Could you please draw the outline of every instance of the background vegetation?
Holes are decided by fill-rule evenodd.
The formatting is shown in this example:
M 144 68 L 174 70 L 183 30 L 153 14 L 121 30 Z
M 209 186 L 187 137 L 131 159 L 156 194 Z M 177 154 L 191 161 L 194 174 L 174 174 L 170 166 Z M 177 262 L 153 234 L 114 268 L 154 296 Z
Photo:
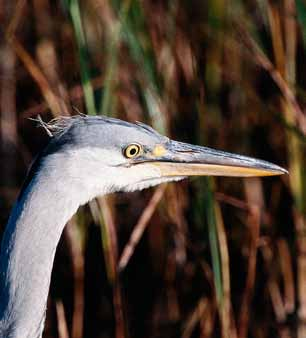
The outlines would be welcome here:
M 44 338 L 114 337 L 118 338 L 203 337 L 306 337 L 306 262 L 305 185 L 306 83 L 306 2 L 302 0 L 246 0 L 169 1 L 153 0 L 49 0 L 13 0 L 0 2 L 0 133 L 1 139 L 0 168 L 0 226 L 3 231 L 11 208 L 32 158 L 47 142 L 48 136 L 30 120 L 40 114 L 45 121 L 57 116 L 81 113 L 109 115 L 132 121 L 144 121 L 172 138 L 254 156 L 274 162 L 289 169 L 290 176 L 260 179 L 200 178 L 129 194 L 118 194 L 100 198 L 81 208 L 65 229 L 58 250 L 53 273 Z

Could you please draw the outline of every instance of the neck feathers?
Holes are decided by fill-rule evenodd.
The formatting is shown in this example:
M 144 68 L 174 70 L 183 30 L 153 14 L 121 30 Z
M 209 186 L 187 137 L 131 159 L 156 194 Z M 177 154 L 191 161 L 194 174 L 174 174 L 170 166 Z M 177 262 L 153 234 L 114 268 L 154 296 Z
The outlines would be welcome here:
M 44 321 L 46 305 L 55 251 L 65 224 L 76 211 L 80 203 L 76 199 L 78 195 L 73 192 L 67 190 L 68 182 L 63 182 L 63 178 L 58 177 L 57 173 L 50 171 L 47 175 L 45 170 L 41 170 L 44 174 L 38 174 L 34 176 L 22 194 L 14 207 L 5 231 L 1 249 L 0 264 L 0 337 L 12 338 L 23 337 L 41 337 Z

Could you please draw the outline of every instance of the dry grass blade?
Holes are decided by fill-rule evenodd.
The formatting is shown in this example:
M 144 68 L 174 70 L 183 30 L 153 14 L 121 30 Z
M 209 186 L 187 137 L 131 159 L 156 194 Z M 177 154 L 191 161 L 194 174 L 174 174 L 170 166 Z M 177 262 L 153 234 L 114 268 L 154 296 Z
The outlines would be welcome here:
M 116 267 L 117 267 L 118 253 L 117 238 L 113 215 L 112 212 L 111 203 L 106 197 L 101 197 L 90 202 L 91 213 L 96 223 L 101 225 L 101 232 L 107 276 L 113 288 L 113 296 L 114 312 L 116 323 L 116 338 L 125 338 L 125 323 L 120 282 Z
M 261 247 L 262 256 L 264 257 L 265 267 L 269 277 L 268 284 L 268 288 L 273 308 L 275 316 L 276 316 L 277 322 L 283 324 L 286 319 L 286 312 L 284 302 L 281 293 L 276 274 L 274 270 L 271 266 L 273 258 L 273 253 L 272 248 L 267 245 Z M 280 327 L 277 328 L 280 329 Z
M 109 281 L 114 282 L 117 278 L 117 268 L 116 270 L 118 255 L 118 250 L 117 237 L 115 223 L 111 208 L 110 201 L 107 197 L 99 197 L 97 201 L 103 216 L 104 223 L 108 233 L 107 237 L 110 242 L 108 246 L 109 250 L 110 250 L 108 259 L 110 268 Z
M 303 126 L 302 130 L 305 134 L 305 114 L 298 113 L 299 118 L 297 118 L 297 106 L 295 97 L 296 75 L 297 39 L 296 13 L 295 1 L 291 0 L 284 0 L 284 10 L 286 14 L 284 20 L 284 46 L 274 46 L 274 55 L 278 55 L 282 54 L 286 55 L 284 74 L 284 81 L 287 85 L 287 90 L 290 90 L 290 95 L 294 97 L 295 101 L 288 99 L 282 103 L 284 117 L 287 123 L 292 125 Z M 290 183 L 294 198 L 296 203 L 295 207 L 299 214 L 304 208 L 304 189 L 302 169 L 303 161 L 303 154 L 302 145 L 296 135 L 288 130 L 287 136 L 289 155 Z M 298 279 L 299 315 L 302 322 L 306 321 L 306 297 L 305 292 L 306 268 L 306 260 L 304 252 L 306 251 L 306 238 L 305 234 L 306 224 L 304 217 L 295 218 L 296 231 L 297 235 L 298 247 L 297 267 Z M 271 33 L 273 40 L 280 39 L 282 35 L 274 33 L 273 28 L 276 24 L 280 10 L 275 10 L 270 19 Z M 305 337 L 306 333 L 306 327 L 302 323 L 298 330 L 298 337 Z M 279 72 L 281 66 L 277 64 Z
M 220 314 L 221 319 L 222 331 L 224 337 L 230 337 L 234 338 L 237 337 L 237 333 L 234 327 L 231 322 L 233 318 L 231 310 L 231 298 L 230 275 L 229 256 L 225 229 L 222 215 L 221 210 L 219 204 L 215 200 L 215 206 L 216 224 L 218 233 L 218 237 L 220 252 L 220 256 L 222 267 L 222 276 L 223 296 L 221 309 Z
M 155 191 L 151 199 L 148 204 L 144 210 L 131 235 L 129 241 L 125 247 L 119 261 L 118 268 L 120 272 L 125 268 L 129 261 L 134 251 L 146 228 L 146 227 L 164 194 L 167 185 L 160 185 Z
M 38 85 L 54 116 L 60 115 L 61 111 L 61 107 L 59 103 L 59 99 L 53 92 L 47 80 L 35 62 L 30 55 L 18 40 L 15 35 L 17 28 L 20 23 L 22 17 L 22 13 L 26 2 L 22 0 L 20 0 L 17 5 L 15 13 L 7 29 L 6 34 L 7 41 L 9 42 L 16 54 L 20 59 Z
M 204 298 L 200 299 L 196 307 L 192 313 L 191 313 L 187 319 L 183 329 L 182 338 L 188 338 L 192 336 L 192 332 L 194 331 L 196 326 L 201 322 L 202 318 L 205 318 L 210 306 L 209 307 L 209 302 L 207 298 Z
M 10 46 L 4 41 L 0 47 L 2 51 L 0 57 L 0 88 L 1 86 L 0 95 L 0 108 L 1 116 L 0 131 L 1 137 L 6 145 L 8 141 L 16 145 L 17 145 L 17 125 L 16 102 L 16 89 L 15 66 L 16 58 Z
M 288 245 L 288 244 L 283 238 L 278 240 L 277 244 L 278 246 L 279 256 L 282 273 L 284 284 L 284 300 L 286 312 L 291 315 L 295 309 L 295 288 L 293 268 L 292 259 Z
M 59 98 L 57 101 L 59 106 L 61 116 L 62 115 L 69 116 L 70 114 L 69 107 L 68 105 L 69 101 L 68 94 L 65 87 L 60 79 L 58 68 L 58 62 L 55 48 L 54 44 L 51 40 L 47 40 L 40 43 L 37 48 L 36 53 L 38 61 L 55 96 Z
M 249 227 L 251 233 L 250 238 L 250 242 L 247 273 L 245 288 L 243 294 L 239 318 L 239 338 L 243 338 L 247 337 L 249 321 L 249 317 L 250 311 L 249 309 L 254 289 L 256 272 L 256 267 L 257 245 L 259 237 L 260 221 L 260 214 L 259 209 L 255 207 L 248 217 L 248 221 Z
M 69 100 L 65 86 L 61 79 L 61 74 L 58 55 L 56 49 L 54 34 L 54 24 L 51 18 L 51 7 L 47 0 L 35 0 L 33 4 L 37 35 L 40 38 L 35 50 L 36 54 L 36 58 L 47 80 L 55 95 L 60 98 L 58 101 L 62 115 L 70 115 L 68 104 Z
M 15 9 L 14 14 L 10 20 L 10 21 L 6 29 L 6 37 L 8 41 L 12 36 L 14 36 L 16 31 L 22 20 L 24 18 L 23 13 L 25 7 L 27 2 L 26 0 L 18 0 L 15 6 Z
M 245 287 L 243 294 L 239 318 L 239 338 L 243 338 L 247 337 L 249 322 L 249 310 L 250 304 L 254 290 L 256 272 L 257 254 L 257 249 L 259 238 L 261 213 L 264 209 L 264 202 L 261 181 L 258 179 L 252 178 L 254 179 L 245 179 L 245 185 L 246 197 L 248 204 L 252 206 L 249 211 L 247 222 L 250 232 L 249 254 L 248 261 L 247 275 Z
M 35 116 L 38 114 L 45 113 L 49 108 L 47 103 L 43 102 L 28 108 L 20 113 L 20 119 L 25 119 L 30 117 Z M 73 104 L 78 104 L 84 97 L 84 92 L 81 85 L 77 85 L 72 87 L 72 88 L 68 90 L 67 96 Z M 93 89 L 99 89 L 102 87 L 103 81 L 103 77 L 99 76 L 100 77 L 93 78 L 91 82 Z
M 71 256 L 73 265 L 74 279 L 74 304 L 72 320 L 72 327 L 71 338 L 83 338 L 83 328 L 84 306 L 84 261 L 83 252 L 82 252 L 80 235 L 76 226 L 75 222 L 70 222 L 66 227 L 65 232 L 69 242 L 71 251 Z
M 109 248 L 108 257 L 108 261 L 105 263 L 110 266 L 111 275 L 110 280 L 113 285 L 113 294 L 114 312 L 116 320 L 116 338 L 125 338 L 125 322 L 123 304 L 121 292 L 121 288 L 120 281 L 117 269 L 118 253 L 118 249 L 117 236 L 114 218 L 113 216 L 110 198 L 106 197 L 102 197 L 97 199 L 100 206 L 100 210 L 102 211 L 104 221 L 104 225 L 106 229 L 106 234 L 109 241 L 108 250 Z
M 60 99 L 54 94 L 47 80 L 33 59 L 30 55 L 24 48 L 20 42 L 13 36 L 11 36 L 10 41 L 11 45 L 15 52 L 31 75 L 39 87 L 42 93 L 52 112 L 54 117 L 61 115 L 61 106 L 59 102 Z
M 300 319 L 300 322 L 298 328 L 298 338 L 304 338 L 306 334 L 306 294 L 306 282 L 305 284 L 306 276 L 306 245 L 305 224 L 305 220 L 303 215 L 296 211 L 294 216 L 296 229 L 297 239 L 297 249 L 298 253 L 297 266 L 298 270 L 297 283 L 298 292 L 300 305 L 298 310 L 298 314 Z
M 14 155 L 18 149 L 19 138 L 18 131 L 18 123 L 16 107 L 17 95 L 17 82 L 16 61 L 16 57 L 11 47 L 7 41 L 4 39 L 0 41 L 0 151 L 7 155 L 7 160 L 1 163 L 2 173 L 2 177 L 0 177 L 0 185 L 8 183 L 5 182 L 14 182 L 15 185 L 17 180 L 16 169 L 17 169 L 16 160 Z M 3 16 L 11 17 L 14 10 L 13 6 L 10 2 L 5 2 L 0 9 L 4 15 Z M 5 20 L 1 23 L 5 25 Z
M 58 337 L 61 338 L 69 338 L 68 328 L 67 323 L 65 316 L 65 311 L 62 300 L 57 300 L 55 304 L 56 305 L 56 309 L 58 326 Z
M 168 208 L 168 212 L 169 216 L 176 226 L 176 231 L 174 231 L 175 251 L 176 262 L 182 266 L 186 261 L 186 255 L 187 257 L 186 248 L 186 236 L 188 225 L 184 215 L 184 212 L 186 208 L 185 194 L 180 188 L 172 184 L 167 191 L 167 200 L 170 202 Z
M 297 126 L 304 135 L 306 135 L 306 118 L 301 108 L 298 103 L 294 94 L 289 86 L 287 82 L 281 74 L 279 70 L 277 70 L 265 54 L 261 50 L 260 48 L 248 33 L 244 30 L 238 25 L 237 28 L 238 35 L 238 39 L 245 45 L 247 51 L 251 52 L 255 62 L 269 73 L 271 77 L 275 82 L 278 86 L 286 100 L 292 107 L 292 109 Z
M 306 279 L 306 222 L 305 215 L 303 215 L 305 200 L 305 189 L 303 173 L 303 160 L 304 158 L 303 147 L 295 135 L 291 135 L 287 133 L 290 155 L 289 159 L 293 172 L 290 181 L 296 203 L 296 207 L 299 213 L 301 213 L 299 218 L 295 218 L 296 224 L 296 234 L 298 245 L 298 256 L 297 260 L 298 276 L 298 285 L 297 285 L 299 300 L 299 317 L 302 322 L 298 328 L 298 338 L 301 338 L 306 336 Z M 284 0 L 285 12 L 289 14 L 285 19 L 285 30 L 286 52 L 287 56 L 286 61 L 286 78 L 288 82 L 294 90 L 296 83 L 296 74 L 297 38 L 296 9 L 296 2 L 293 0 Z M 288 107 L 285 107 L 284 113 L 285 113 L 286 120 L 290 122 L 293 118 L 292 110 Z M 286 301 L 287 297 L 285 299 L 285 306 L 287 305 Z M 290 304 L 294 307 L 294 302 Z M 289 274 L 288 278 L 293 277 Z

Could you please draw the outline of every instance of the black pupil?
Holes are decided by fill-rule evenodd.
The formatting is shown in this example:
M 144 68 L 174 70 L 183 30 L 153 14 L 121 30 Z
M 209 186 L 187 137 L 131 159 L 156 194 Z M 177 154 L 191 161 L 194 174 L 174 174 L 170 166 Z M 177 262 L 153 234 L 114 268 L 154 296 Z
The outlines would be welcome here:
M 130 150 L 130 155 L 132 155 L 132 156 L 136 154 L 137 152 L 137 148 L 136 147 L 132 147 Z

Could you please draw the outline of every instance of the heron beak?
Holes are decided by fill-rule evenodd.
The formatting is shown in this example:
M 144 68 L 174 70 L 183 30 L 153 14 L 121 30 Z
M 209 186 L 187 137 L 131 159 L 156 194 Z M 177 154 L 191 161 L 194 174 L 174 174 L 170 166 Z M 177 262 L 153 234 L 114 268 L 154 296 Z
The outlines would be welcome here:
M 171 141 L 166 145 L 158 145 L 153 152 L 156 157 L 150 161 L 152 165 L 157 166 L 161 172 L 163 177 L 182 176 L 234 176 L 241 177 L 270 176 L 286 174 L 289 172 L 277 165 L 261 160 L 236 154 L 220 151 L 205 147 L 197 146 L 185 143 L 175 141 Z

